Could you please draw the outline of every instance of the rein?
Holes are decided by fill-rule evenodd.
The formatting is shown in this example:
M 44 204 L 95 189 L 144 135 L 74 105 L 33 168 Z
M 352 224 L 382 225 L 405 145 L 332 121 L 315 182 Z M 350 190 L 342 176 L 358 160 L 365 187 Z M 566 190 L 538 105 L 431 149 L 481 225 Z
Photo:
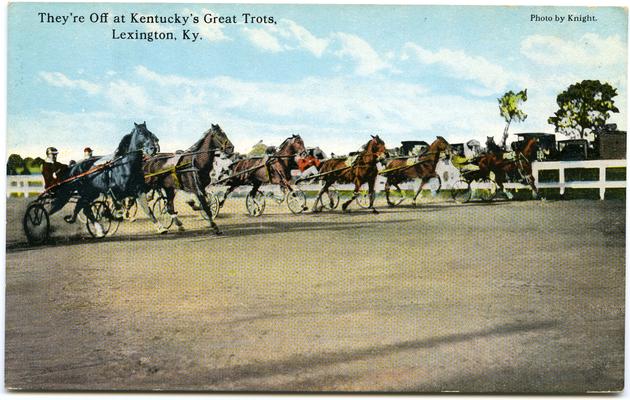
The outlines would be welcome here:
M 124 157 L 127 155 L 138 152 L 142 152 L 142 150 L 133 150 L 119 156 L 112 160 L 108 161 L 103 164 L 98 165 L 76 175 L 73 175 L 65 179 L 50 186 L 49 188 L 45 189 L 43 193 L 47 193 L 63 184 L 77 180 L 83 177 L 102 170 L 114 167 L 116 162 L 120 161 Z

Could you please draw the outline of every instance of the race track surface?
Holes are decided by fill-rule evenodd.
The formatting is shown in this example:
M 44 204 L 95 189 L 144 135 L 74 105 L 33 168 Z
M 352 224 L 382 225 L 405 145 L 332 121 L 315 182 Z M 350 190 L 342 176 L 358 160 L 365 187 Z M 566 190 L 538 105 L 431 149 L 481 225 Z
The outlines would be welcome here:
M 456 204 L 449 201 L 427 202 L 418 207 L 387 208 L 379 198 L 377 216 L 351 205 L 352 212 L 291 215 L 284 205 L 269 205 L 261 218 L 246 217 L 243 198 L 231 198 L 216 221 L 226 234 L 216 238 L 198 214 L 178 203 L 187 231 L 158 236 L 147 219 L 123 223 L 115 235 L 99 240 L 90 238 L 80 224 L 68 225 L 57 215 L 52 218 L 53 238 L 49 245 L 29 248 L 21 231 L 21 218 L 27 202 L 9 198 L 7 214 L 5 385 L 12 389 L 143 390 L 349 391 L 574 392 L 619 390 L 623 389 L 625 248 L 625 203 L 621 201 L 533 201 Z

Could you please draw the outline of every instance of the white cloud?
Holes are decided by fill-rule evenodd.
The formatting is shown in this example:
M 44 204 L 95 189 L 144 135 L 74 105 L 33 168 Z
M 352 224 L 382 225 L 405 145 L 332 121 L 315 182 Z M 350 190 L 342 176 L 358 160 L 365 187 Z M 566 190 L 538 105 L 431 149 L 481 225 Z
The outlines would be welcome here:
M 243 27 L 242 31 L 250 42 L 261 49 L 266 51 L 277 52 L 301 49 L 309 52 L 317 57 L 321 57 L 329 44 L 329 39 L 323 38 L 318 38 L 305 28 L 291 20 L 287 19 L 280 19 L 278 25 L 266 25 L 260 28 L 253 28 Z
M 321 57 L 329 43 L 329 39 L 318 38 L 305 28 L 290 20 L 286 19 L 281 19 L 280 24 L 286 24 L 286 29 L 283 29 L 279 32 L 286 37 L 291 37 L 295 39 L 299 47 L 310 52 L 317 57 Z
M 285 50 L 285 47 L 281 45 L 276 37 L 268 30 L 264 28 L 250 28 L 244 27 L 242 30 L 247 38 L 251 42 L 256 46 L 263 50 L 273 52 L 280 52 Z
M 43 71 L 38 74 L 45 82 L 53 86 L 57 87 L 75 89 L 79 89 L 84 91 L 91 95 L 94 95 L 100 92 L 101 88 L 98 84 L 91 83 L 85 80 L 74 80 L 69 78 L 62 73 L 58 72 L 45 72 Z
M 107 98 L 115 108 L 127 110 L 135 110 L 138 112 L 142 112 L 146 107 L 148 103 L 147 95 L 143 87 L 136 84 L 120 79 L 109 83 L 106 93 Z
M 622 64 L 627 60 L 627 49 L 618 36 L 602 37 L 594 33 L 587 33 L 577 40 L 573 41 L 554 36 L 538 35 L 527 36 L 521 43 L 521 53 L 534 62 L 544 65 L 579 65 L 592 67 L 599 66 L 608 66 Z
M 428 50 L 414 43 L 409 42 L 404 45 L 401 58 L 403 61 L 407 60 L 416 61 L 426 65 L 436 65 L 445 69 L 448 74 L 457 79 L 467 80 L 472 81 L 482 86 L 482 88 L 470 88 L 471 94 L 484 95 L 495 93 L 499 93 L 507 89 L 510 83 L 515 82 L 522 86 L 527 87 L 527 77 L 523 75 L 518 75 L 510 72 L 500 65 L 491 62 L 481 56 L 470 55 L 465 52 L 460 50 L 442 49 L 435 51 Z
M 369 43 L 356 35 L 339 32 L 332 36 L 338 41 L 340 48 L 334 53 L 339 57 L 343 58 L 347 57 L 355 61 L 357 64 L 355 72 L 359 75 L 366 76 L 384 69 L 392 69 L 392 66 L 381 58 L 375 50 L 371 47 Z
M 345 153 L 355 150 L 373 134 L 380 134 L 389 146 L 398 146 L 401 140 L 417 139 L 430 141 L 440 134 L 453 143 L 474 139 L 482 141 L 489 135 L 499 139 L 505 123 L 499 114 L 496 96 L 478 98 L 462 95 L 437 93 L 428 90 L 425 86 L 375 75 L 364 77 L 311 77 L 289 82 L 267 82 L 247 81 L 227 76 L 199 79 L 160 73 L 144 66 L 137 66 L 131 74 L 118 74 L 106 77 L 101 94 L 104 103 L 99 109 L 109 110 L 109 122 L 101 116 L 94 118 L 102 124 L 122 123 L 124 129 L 134 121 L 146 120 L 153 132 L 158 136 L 165 152 L 185 148 L 213 123 L 220 123 L 240 153 L 245 152 L 261 138 L 268 144 L 278 144 L 291 133 L 301 134 L 308 146 L 320 145 L 326 152 Z M 555 96 L 579 77 L 574 75 L 550 74 L 528 90 L 528 101 L 522 105 L 528 116 L 526 121 L 512 126 L 510 132 L 536 131 L 552 132 L 553 128 L 545 121 L 556 109 Z M 63 125 L 76 126 L 75 117 L 84 123 L 75 130 L 94 131 L 79 114 L 55 115 L 56 122 L 45 121 L 61 131 Z M 22 123 L 17 130 L 11 120 L 9 138 L 28 137 L 28 123 Z M 93 138 L 94 146 L 111 147 L 111 139 L 127 132 L 108 129 L 115 133 L 100 144 Z M 624 113 L 611 119 L 625 129 L 626 117 Z M 623 88 L 620 98 L 626 94 Z M 96 137 L 89 133 L 85 137 Z

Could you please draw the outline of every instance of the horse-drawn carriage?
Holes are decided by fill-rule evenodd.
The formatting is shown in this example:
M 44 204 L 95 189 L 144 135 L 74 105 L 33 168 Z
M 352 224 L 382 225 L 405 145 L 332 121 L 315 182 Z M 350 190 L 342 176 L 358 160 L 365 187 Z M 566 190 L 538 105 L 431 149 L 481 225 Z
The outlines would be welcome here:
M 74 223 L 81 212 L 85 215 L 86 228 L 93 237 L 103 237 L 116 231 L 127 210 L 123 201 L 128 198 L 140 198 L 140 204 L 152 221 L 158 225 L 158 230 L 163 229 L 148 210 L 142 167 L 143 155 L 151 155 L 159 150 L 158 139 L 146 127 L 145 123 L 135 126 L 131 133 L 124 136 L 113 155 L 109 156 L 89 158 L 71 166 L 61 176 L 60 181 L 49 187 L 34 201 L 28 205 L 23 218 L 23 229 L 30 244 L 42 244 L 48 241 L 50 234 L 50 216 L 60 210 L 68 203 L 74 204 L 73 214 L 64 217 L 65 222 Z
M 451 191 L 453 199 L 459 203 L 465 203 L 471 200 L 475 192 L 482 201 L 492 201 L 500 191 L 509 198 L 513 196 L 504 190 L 504 182 L 520 182 L 530 186 L 534 197 L 538 194 L 532 173 L 532 163 L 536 157 L 538 147 L 537 138 L 532 137 L 519 143 L 512 152 L 506 152 L 489 139 L 487 143 L 488 151 L 470 159 L 460 156 L 453 156 L 452 161 L 453 165 L 460 170 L 460 179 L 453 184 Z
M 245 198 L 245 203 L 248 214 L 255 217 L 262 215 L 265 209 L 267 200 L 271 200 L 279 204 L 286 202 L 288 208 L 294 214 L 301 214 L 306 208 L 306 197 L 302 190 L 290 183 L 290 172 L 299 157 L 305 153 L 304 143 L 299 135 L 293 135 L 288 138 L 270 154 L 245 158 L 234 162 L 229 168 L 230 172 L 227 177 L 218 180 L 213 184 L 227 186 L 227 188 L 218 204 L 220 210 L 230 193 L 240 186 L 249 185 L 253 186 Z M 264 185 L 279 185 L 281 190 L 279 195 L 270 190 L 265 193 L 258 189 Z

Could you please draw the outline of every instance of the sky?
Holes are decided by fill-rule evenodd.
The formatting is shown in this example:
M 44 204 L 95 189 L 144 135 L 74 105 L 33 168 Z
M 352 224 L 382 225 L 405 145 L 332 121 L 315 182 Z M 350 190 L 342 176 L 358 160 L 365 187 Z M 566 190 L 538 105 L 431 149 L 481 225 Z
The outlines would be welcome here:
M 59 148 L 61 161 L 82 158 L 82 149 L 88 145 L 98 154 L 112 153 L 121 137 L 132 130 L 134 122 L 146 122 L 149 129 L 159 137 L 163 152 L 189 148 L 212 123 L 219 124 L 240 152 L 246 152 L 260 140 L 275 146 L 292 134 L 300 134 L 308 147 L 319 146 L 327 153 L 343 154 L 357 149 L 377 133 L 391 149 L 404 140 L 433 141 L 438 134 L 455 144 L 475 138 L 483 143 L 488 135 L 499 141 L 506 123 L 499 113 L 497 99 L 508 91 L 528 90 L 528 99 L 521 108 L 528 114 L 526 121 L 512 124 L 510 132 L 554 132 L 547 120 L 557 109 L 556 96 L 571 84 L 590 78 L 610 83 L 620 94 L 614 99 L 621 112 L 609 119 L 623 130 L 627 130 L 627 10 L 613 7 L 392 6 L 366 5 L 155 4 L 11 3 L 8 10 L 7 153 L 42 157 L 48 145 Z M 141 16 L 196 16 L 202 20 L 197 24 L 129 23 L 131 12 Z M 112 39 L 113 32 L 171 32 L 178 40 L 140 40 Z M 56 16 L 85 16 L 85 23 L 42 23 L 40 13 Z M 203 23 L 203 15 L 236 16 L 236 24 Z M 274 18 L 275 24 L 243 23 L 243 13 Z M 593 16 L 597 21 L 567 22 L 568 14 Z M 90 14 L 108 13 L 107 23 L 89 23 Z M 196 43 L 181 38 L 184 28 L 200 35 Z M 127 23 L 113 23 L 114 15 L 124 15 Z

